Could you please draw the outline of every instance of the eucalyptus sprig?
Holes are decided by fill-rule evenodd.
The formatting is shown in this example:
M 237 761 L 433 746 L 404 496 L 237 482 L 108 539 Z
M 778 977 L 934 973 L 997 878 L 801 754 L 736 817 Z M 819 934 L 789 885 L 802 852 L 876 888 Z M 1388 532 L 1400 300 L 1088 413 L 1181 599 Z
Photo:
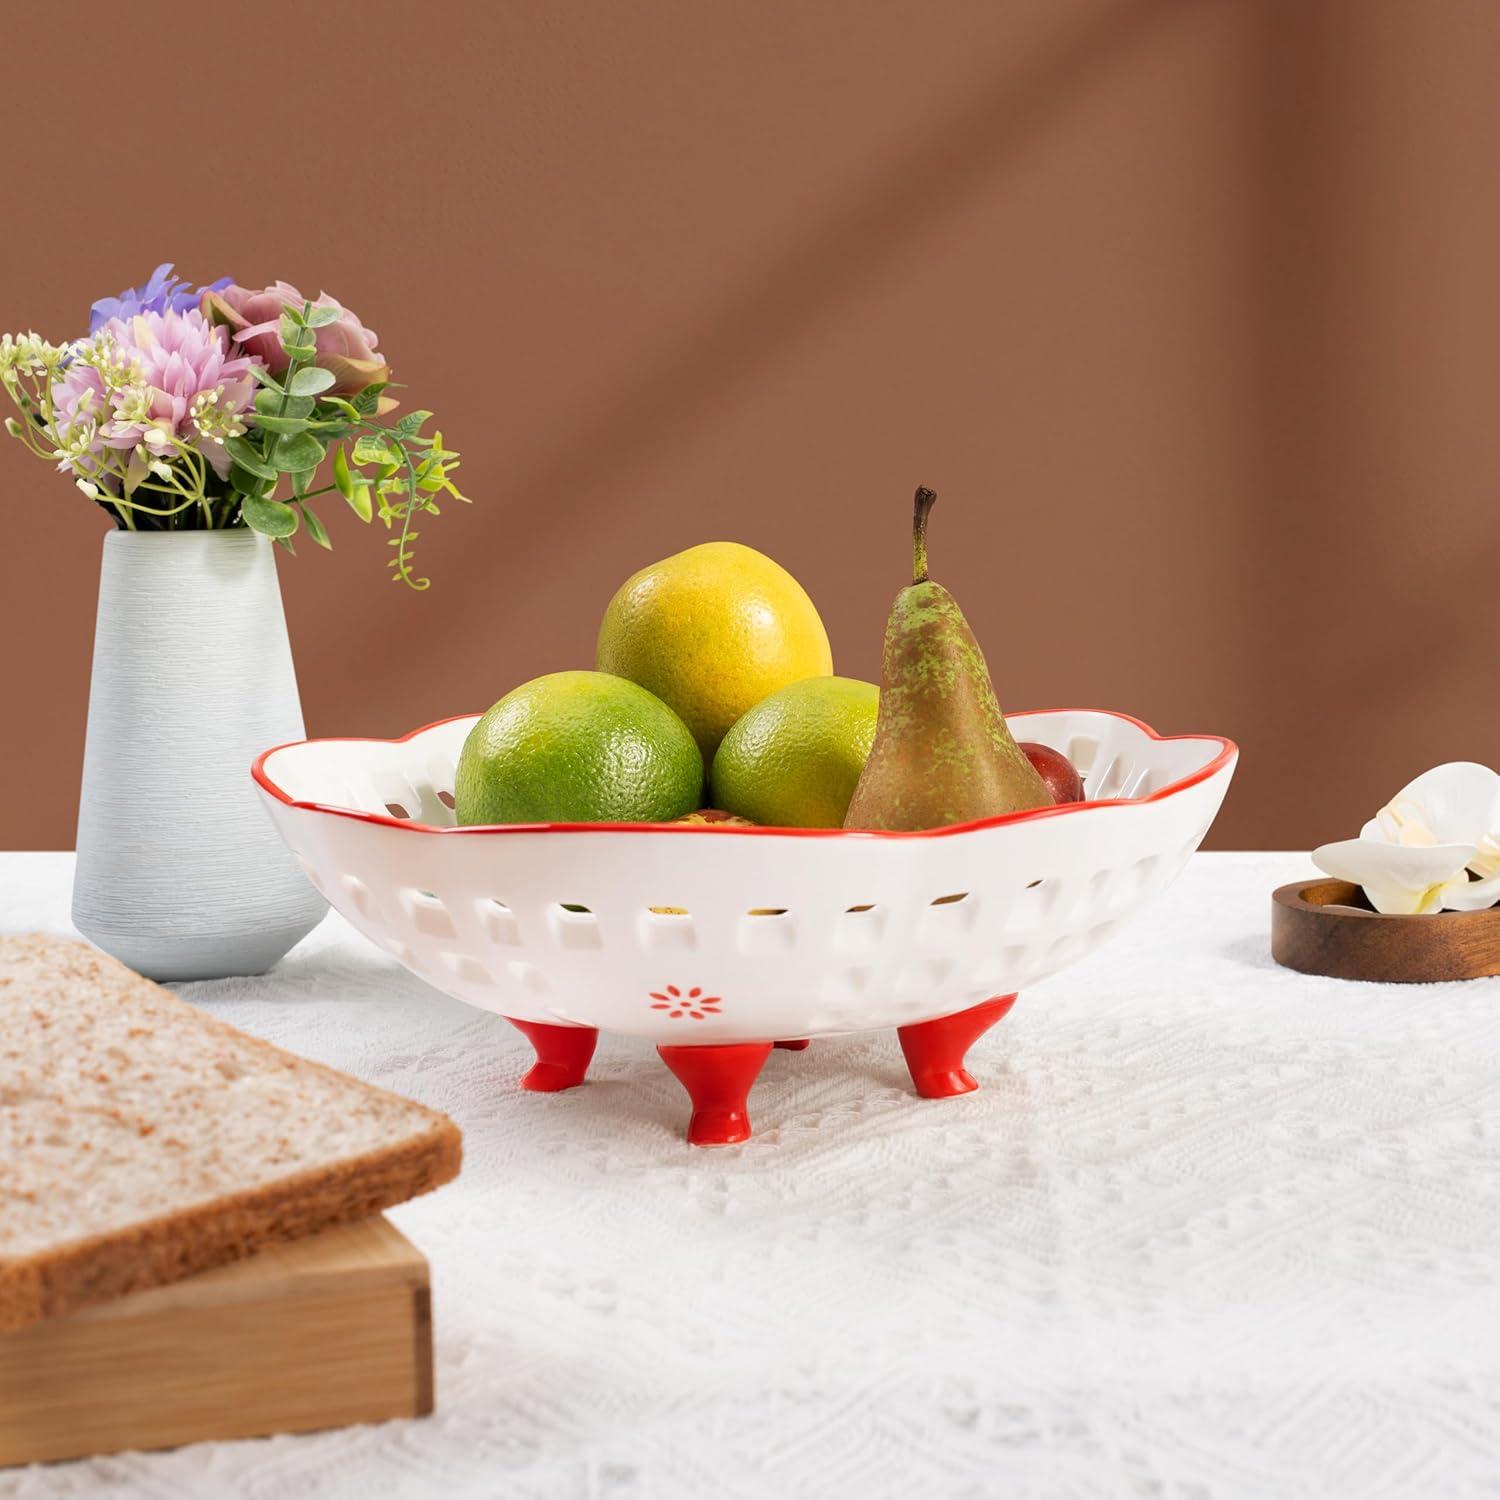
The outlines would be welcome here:
M 415 518 L 422 513 L 440 515 L 438 496 L 445 494 L 468 503 L 451 479 L 460 455 L 444 447 L 441 431 L 425 437 L 421 430 L 433 413 L 417 409 L 390 426 L 377 420 L 389 382 L 373 382 L 348 399 L 329 393 L 337 381 L 333 373 L 316 365 L 316 330 L 338 320 L 338 308 L 315 307 L 309 299 L 300 310 L 290 306 L 282 312 L 278 337 L 289 362 L 278 378 L 257 366 L 253 425 L 224 442 L 232 461 L 228 479 L 243 522 L 291 551 L 293 537 L 301 526 L 318 546 L 332 547 L 327 531 L 309 502 L 318 496 L 336 491 L 364 523 L 378 517 L 391 536 L 393 579 L 419 591 L 431 584 L 414 571 Z M 331 448 L 331 482 L 313 487 Z M 284 479 L 290 493 L 278 499 Z

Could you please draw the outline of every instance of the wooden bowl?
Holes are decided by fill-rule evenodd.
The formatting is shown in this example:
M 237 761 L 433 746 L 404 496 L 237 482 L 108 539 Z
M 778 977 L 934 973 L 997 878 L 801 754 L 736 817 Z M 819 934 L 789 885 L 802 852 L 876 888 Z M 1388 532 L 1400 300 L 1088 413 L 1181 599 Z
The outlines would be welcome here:
M 1351 980 L 1405 983 L 1448 981 L 1500 976 L 1500 907 L 1477 912 L 1418 915 L 1380 914 L 1370 908 L 1359 886 L 1327 878 L 1287 884 L 1273 892 L 1272 953 L 1278 963 L 1301 972 Z

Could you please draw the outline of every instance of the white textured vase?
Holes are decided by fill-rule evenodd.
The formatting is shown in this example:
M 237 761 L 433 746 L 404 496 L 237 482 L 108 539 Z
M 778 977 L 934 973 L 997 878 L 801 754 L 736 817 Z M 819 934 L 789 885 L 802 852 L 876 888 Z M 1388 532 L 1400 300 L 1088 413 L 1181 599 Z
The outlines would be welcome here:
M 108 534 L 104 544 L 79 820 L 72 920 L 92 942 L 153 979 L 180 980 L 257 973 L 270 967 L 317 924 L 327 910 L 258 804 L 248 770 L 253 757 L 268 746 L 304 737 L 303 722 L 271 542 L 247 530 Z

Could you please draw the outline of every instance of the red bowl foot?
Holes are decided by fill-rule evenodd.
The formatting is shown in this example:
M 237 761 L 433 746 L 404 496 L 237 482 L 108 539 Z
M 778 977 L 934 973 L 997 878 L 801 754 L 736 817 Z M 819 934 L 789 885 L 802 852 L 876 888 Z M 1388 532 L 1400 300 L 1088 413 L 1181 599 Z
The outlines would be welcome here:
M 520 1086 L 528 1091 L 555 1092 L 574 1087 L 584 1082 L 586 1072 L 597 1045 L 597 1029 L 529 1022 L 506 1018 L 531 1041 L 537 1057 L 535 1064 L 520 1080 Z
M 994 998 L 957 1014 L 898 1028 L 898 1037 L 917 1093 L 924 1098 L 947 1098 L 974 1091 L 979 1085 L 963 1065 L 966 1054 L 975 1041 L 1006 1014 L 1014 1003 L 1016 995 Z
M 771 1041 L 732 1044 L 691 1046 L 662 1045 L 657 1048 L 660 1057 L 687 1090 L 693 1107 L 687 1140 L 695 1146 L 732 1145 L 750 1138 L 751 1129 L 747 1108 L 748 1093 L 772 1048 Z

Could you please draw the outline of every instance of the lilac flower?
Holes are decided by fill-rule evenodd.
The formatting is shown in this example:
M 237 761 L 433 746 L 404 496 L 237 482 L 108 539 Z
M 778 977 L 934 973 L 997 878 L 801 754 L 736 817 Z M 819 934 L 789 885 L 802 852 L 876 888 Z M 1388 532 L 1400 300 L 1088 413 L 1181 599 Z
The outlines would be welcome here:
M 102 298 L 92 304 L 89 335 L 96 334 L 109 319 L 124 319 L 143 312 L 185 312 L 197 306 L 202 296 L 208 291 L 219 291 L 233 284 L 232 278 L 224 277 L 195 290 L 173 275 L 173 263 L 163 263 L 156 268 L 143 288 L 128 288 L 117 297 Z
M 228 331 L 214 326 L 196 308 L 186 311 L 144 312 L 125 319 L 108 319 L 92 337 L 74 346 L 72 361 L 51 391 L 59 467 L 84 477 L 98 470 L 98 460 L 110 450 L 132 454 L 130 482 L 136 482 L 152 462 L 171 462 L 186 447 L 200 451 L 221 478 L 227 476 L 231 462 L 223 441 L 246 430 L 241 415 L 251 407 L 256 388 L 251 357 L 230 357 Z

